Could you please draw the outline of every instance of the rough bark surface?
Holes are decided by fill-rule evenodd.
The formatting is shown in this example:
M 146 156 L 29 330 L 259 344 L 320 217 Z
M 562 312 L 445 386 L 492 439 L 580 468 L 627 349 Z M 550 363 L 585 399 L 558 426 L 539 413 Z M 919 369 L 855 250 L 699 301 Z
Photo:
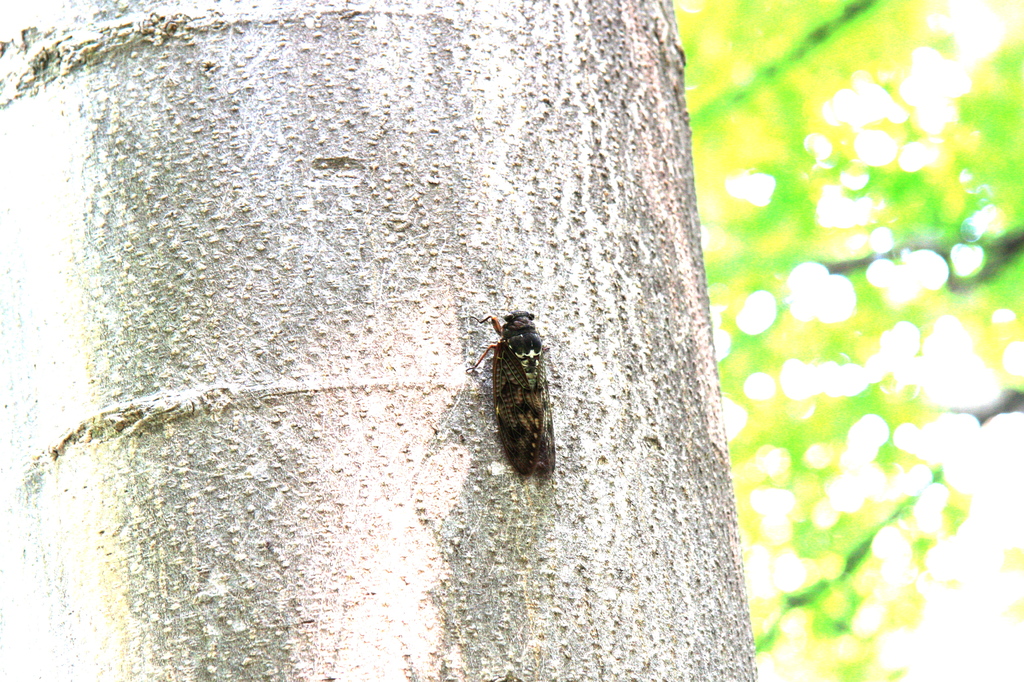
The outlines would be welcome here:
M 151 12 L 146 2 L 48 4 L 0 53 L 0 349 L 5 392 L 0 529 L 7 545 L 0 559 L 0 657 L 13 679 L 136 680 L 489 680 L 510 674 L 521 680 L 753 680 L 754 665 L 700 249 L 679 50 L 670 6 L 650 0 L 303 3 L 208 3 Z M 493 420 L 489 377 L 463 371 L 493 333 L 470 318 L 532 309 L 548 347 L 559 461 L 552 480 L 523 480 L 502 460 Z

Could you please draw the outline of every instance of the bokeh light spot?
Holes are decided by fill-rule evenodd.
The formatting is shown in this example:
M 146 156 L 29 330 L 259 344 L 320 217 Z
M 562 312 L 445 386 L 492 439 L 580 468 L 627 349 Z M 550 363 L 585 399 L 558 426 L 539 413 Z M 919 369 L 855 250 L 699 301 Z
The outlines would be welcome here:
M 776 393 L 776 384 L 773 378 L 769 375 L 763 372 L 756 372 L 747 377 L 744 383 L 744 393 L 750 399 L 759 401 L 768 400 L 774 397 Z
M 776 186 L 776 181 L 773 176 L 763 173 L 753 173 L 745 172 L 740 174 L 727 177 L 725 181 L 726 192 L 737 199 L 745 200 L 757 207 L 767 206 L 770 202 Z
M 1006 30 L 1005 22 L 983 3 L 976 0 L 949 0 L 950 16 L 949 28 L 957 43 L 960 60 L 969 66 L 996 51 L 1003 41 Z
M 904 256 L 904 262 L 922 286 L 927 289 L 934 290 L 940 289 L 948 279 L 949 273 L 948 265 L 942 257 L 934 251 L 927 249 L 922 249 L 910 253 Z
M 1016 320 L 1016 313 L 1010 309 L 1002 308 L 994 311 L 991 319 L 994 324 L 1005 324 Z
M 896 142 L 888 133 L 878 130 L 864 130 L 857 134 L 854 141 L 854 149 L 859 159 L 868 165 L 878 167 L 887 165 L 896 159 L 899 148 Z
M 825 323 L 843 322 L 854 314 L 856 303 L 856 296 L 852 283 L 844 276 L 830 274 L 822 264 L 807 262 L 795 267 L 786 281 L 793 295 L 789 298 L 790 313 L 798 320 L 805 321 L 817 319 Z
M 716 361 L 720 362 L 729 355 L 731 347 L 731 335 L 723 329 L 718 328 L 713 331 L 713 342 L 715 347 Z
M 785 516 L 795 507 L 796 501 L 792 492 L 786 489 L 776 488 L 762 488 L 751 491 L 750 500 L 751 506 L 755 511 L 763 516 Z
M 807 575 L 807 570 L 800 558 L 792 553 L 787 553 L 776 559 L 773 574 L 773 582 L 778 589 L 784 592 L 791 592 L 800 588 L 805 582 Z
M 994 373 L 974 351 L 972 338 L 957 317 L 945 314 L 937 320 L 931 334 L 924 340 L 922 356 L 918 361 L 918 370 L 921 384 L 930 398 L 940 405 L 950 408 L 968 409 L 990 404 L 999 396 L 1001 388 Z
M 841 365 L 833 361 L 828 361 L 819 365 L 806 364 L 799 360 L 791 358 L 783 363 L 779 379 L 784 395 L 793 400 L 803 400 L 823 393 L 831 397 L 848 397 L 860 394 L 868 385 L 867 373 L 864 367 L 851 362 Z
M 870 180 L 870 176 L 867 172 L 851 170 L 840 173 L 840 183 L 845 187 L 853 191 L 858 191 L 864 188 Z
M 768 291 L 760 290 L 752 293 L 748 296 L 741 311 L 737 314 L 736 323 L 740 330 L 750 335 L 757 335 L 768 329 L 776 319 L 777 310 L 775 297 Z
M 967 218 L 961 228 L 961 232 L 967 241 L 976 241 L 989 232 L 1000 232 L 1005 226 L 1005 217 L 996 205 L 990 204 L 980 209 Z
M 978 270 L 984 261 L 984 249 L 977 245 L 957 244 L 951 249 L 950 258 L 952 262 L 954 271 L 958 276 L 963 277 L 969 276 Z
M 826 136 L 819 133 L 812 133 L 807 135 L 804 141 L 804 148 L 818 161 L 822 161 L 828 158 L 832 154 L 833 146 L 831 142 Z
M 872 250 L 877 253 L 884 253 L 890 251 L 894 245 L 894 240 L 892 232 L 888 227 L 880 227 L 872 230 L 869 239 L 869 244 Z
M 816 207 L 816 216 L 819 224 L 823 227 L 829 227 L 843 229 L 866 225 L 871 221 L 871 215 L 874 208 L 874 202 L 868 197 L 862 197 L 855 199 L 845 196 L 841 185 L 827 185 L 822 188 L 822 193 Z
M 894 123 L 903 123 L 908 117 L 906 110 L 899 106 L 885 89 L 873 82 L 872 77 L 864 71 L 859 71 L 852 77 L 852 88 L 841 89 L 824 105 L 823 114 L 826 120 L 833 125 L 846 124 L 855 129 L 860 129 L 872 123 L 886 119 Z
M 938 159 L 939 151 L 937 147 L 925 144 L 921 142 L 912 142 L 903 146 L 899 153 L 898 162 L 900 168 L 906 172 L 915 172 L 933 163 Z
M 923 249 L 904 254 L 902 264 L 897 264 L 888 259 L 878 259 L 869 265 L 866 272 L 866 277 L 869 283 L 878 288 L 886 290 L 886 296 L 890 301 L 898 303 L 908 302 L 920 294 L 922 289 L 937 290 L 943 287 L 949 276 L 949 267 L 945 260 L 935 252 L 927 249 Z
M 848 432 L 847 441 L 849 447 L 877 449 L 887 442 L 889 437 L 889 426 L 882 417 L 876 414 L 866 414 L 851 426 Z
M 949 496 L 949 491 L 947 487 L 939 483 L 931 483 L 920 495 L 914 507 L 914 517 L 921 531 L 928 533 L 934 533 L 942 527 L 942 513 L 946 506 Z
M 922 436 L 921 429 L 914 424 L 910 423 L 902 423 L 894 430 L 893 437 L 894 445 L 899 448 L 911 454 L 919 454 L 922 448 Z
M 1016 341 L 1008 344 L 1004 351 L 1002 360 L 1004 369 L 1009 373 L 1018 376 L 1024 376 L 1024 342 L 1020 341 Z
M 723 397 L 722 401 L 723 417 L 725 424 L 727 438 L 730 440 L 734 439 L 742 430 L 746 425 L 748 417 L 746 410 L 732 400 Z

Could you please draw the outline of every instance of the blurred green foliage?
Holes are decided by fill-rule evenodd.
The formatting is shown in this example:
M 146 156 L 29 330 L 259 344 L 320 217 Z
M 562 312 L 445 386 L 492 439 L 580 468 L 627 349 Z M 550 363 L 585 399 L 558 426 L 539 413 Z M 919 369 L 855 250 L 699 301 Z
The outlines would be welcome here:
M 969 412 L 981 420 L 1018 405 L 1024 370 L 1010 358 L 1009 344 L 1024 338 L 1020 290 L 1024 264 L 1024 194 L 1019 167 L 1024 157 L 1024 4 L 1013 0 L 677 0 L 677 15 L 687 60 L 686 77 L 698 194 L 727 419 L 735 435 L 730 443 L 747 564 L 750 600 L 762 671 L 784 680 L 898 680 L 904 672 L 881 659 L 879 649 L 887 634 L 917 625 L 929 580 L 927 551 L 952 534 L 969 512 L 970 501 L 943 472 L 942 443 L 914 437 L 946 412 Z

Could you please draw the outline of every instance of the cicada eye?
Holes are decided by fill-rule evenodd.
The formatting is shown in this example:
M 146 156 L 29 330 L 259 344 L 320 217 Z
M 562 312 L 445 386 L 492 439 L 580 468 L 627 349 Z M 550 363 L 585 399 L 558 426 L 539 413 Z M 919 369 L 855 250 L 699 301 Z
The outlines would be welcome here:
M 515 318 L 514 314 L 509 314 L 504 317 L 505 322 L 512 322 Z

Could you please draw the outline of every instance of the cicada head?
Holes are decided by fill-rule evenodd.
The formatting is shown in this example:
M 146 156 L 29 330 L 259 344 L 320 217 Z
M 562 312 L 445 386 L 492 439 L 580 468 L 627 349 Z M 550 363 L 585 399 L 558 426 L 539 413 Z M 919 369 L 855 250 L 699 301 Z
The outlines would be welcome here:
M 533 322 L 534 316 L 532 313 L 524 311 L 514 311 L 505 316 L 505 323 L 502 327 L 502 337 L 505 341 L 515 336 L 528 333 L 536 334 L 536 330 Z

